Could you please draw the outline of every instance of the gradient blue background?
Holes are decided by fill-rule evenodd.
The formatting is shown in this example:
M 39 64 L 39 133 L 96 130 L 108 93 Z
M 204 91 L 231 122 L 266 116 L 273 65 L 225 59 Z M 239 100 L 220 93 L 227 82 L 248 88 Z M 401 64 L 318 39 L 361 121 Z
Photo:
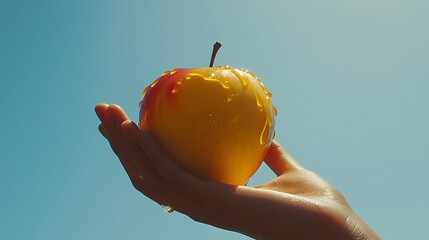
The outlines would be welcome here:
M 278 113 L 276 138 L 306 167 L 318 173 L 342 191 L 357 213 L 385 239 L 421 239 L 427 235 L 429 161 L 429 97 L 429 2 L 424 0 L 302 1 L 78 1 L 38 1 L 0 0 L 0 134 L 0 239 L 65 239 L 249 239 L 241 235 L 197 223 L 178 213 L 166 214 L 161 208 L 133 189 L 119 162 L 97 130 L 98 121 L 92 107 L 98 102 L 119 103 L 134 120 L 138 120 L 138 106 L 142 89 L 166 70 L 181 67 L 200 67 L 208 65 L 213 43 L 220 40 L 223 44 L 215 64 L 246 68 L 258 75 L 273 94 Z M 251 181 L 251 185 L 265 182 L 274 176 L 264 164 Z

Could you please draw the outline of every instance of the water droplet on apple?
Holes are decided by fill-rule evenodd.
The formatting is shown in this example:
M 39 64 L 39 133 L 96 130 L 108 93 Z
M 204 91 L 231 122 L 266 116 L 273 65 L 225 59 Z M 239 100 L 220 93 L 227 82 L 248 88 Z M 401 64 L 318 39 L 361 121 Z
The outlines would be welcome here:
M 223 88 L 228 89 L 231 87 L 230 83 L 227 81 L 223 81 L 219 80 L 219 81 L 223 87 Z
M 242 68 L 240 70 L 250 75 L 256 79 L 258 79 L 254 74 L 246 69 Z
M 152 89 L 159 81 L 159 79 L 158 79 L 154 81 L 150 86 Z
M 234 100 L 235 96 L 235 94 L 231 94 L 227 96 L 227 100 L 228 102 L 232 102 Z
M 178 68 L 170 71 L 167 71 L 163 72 L 162 76 L 171 75 L 175 74 L 178 70 L 182 70 Z

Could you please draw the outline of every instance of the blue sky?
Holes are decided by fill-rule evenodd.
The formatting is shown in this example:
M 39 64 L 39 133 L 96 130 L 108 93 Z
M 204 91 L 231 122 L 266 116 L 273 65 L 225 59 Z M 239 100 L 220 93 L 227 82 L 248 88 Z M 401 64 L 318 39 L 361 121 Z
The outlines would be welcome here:
M 117 103 L 122 106 L 134 120 L 138 120 L 138 106 L 143 88 L 166 70 L 181 67 L 203 67 L 208 65 L 213 43 L 219 40 L 223 45 L 216 59 L 216 64 L 248 69 L 258 75 L 274 96 L 274 102 L 279 112 L 276 122 L 276 137 L 303 166 L 318 173 L 342 191 L 356 212 L 385 239 L 418 239 L 426 235 L 429 195 L 429 152 L 429 98 L 426 93 L 429 88 L 429 2 L 421 0 L 363 1 L 210 1 L 21 1 L 0 0 L 0 104 L 2 112 L 0 127 L 0 239 L 249 239 L 244 236 L 197 223 L 178 213 L 167 214 L 158 206 L 133 189 L 125 173 L 106 142 L 97 131 L 98 121 L 92 109 L 97 102 Z M 266 182 L 274 176 L 264 164 L 251 181 L 251 185 Z

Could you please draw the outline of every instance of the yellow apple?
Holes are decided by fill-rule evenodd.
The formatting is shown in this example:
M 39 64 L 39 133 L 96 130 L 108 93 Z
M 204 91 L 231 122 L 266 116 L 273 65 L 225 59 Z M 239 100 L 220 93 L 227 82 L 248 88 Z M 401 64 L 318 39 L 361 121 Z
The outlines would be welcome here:
M 176 161 L 183 168 L 201 178 L 233 185 L 243 185 L 254 174 L 261 164 L 274 137 L 274 119 L 276 115 L 276 110 L 272 103 L 272 96 L 266 89 L 259 79 L 250 72 L 242 69 L 237 69 L 227 66 L 187 69 L 176 69 L 165 73 L 144 90 L 143 99 L 140 104 L 140 118 L 139 125 L 140 129 L 151 133 L 171 158 Z

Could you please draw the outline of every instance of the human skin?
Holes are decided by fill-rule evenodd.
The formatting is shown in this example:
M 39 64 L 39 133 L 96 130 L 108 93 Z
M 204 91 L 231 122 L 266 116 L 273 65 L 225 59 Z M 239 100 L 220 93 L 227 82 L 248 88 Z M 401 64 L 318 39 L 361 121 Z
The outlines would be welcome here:
M 201 179 L 185 171 L 173 161 L 151 135 L 139 129 L 128 117 L 125 112 L 117 105 L 98 104 L 95 110 L 101 122 L 99 129 L 102 134 L 108 141 L 121 162 L 134 187 L 146 196 L 159 204 L 169 206 L 197 221 L 244 234 L 255 239 L 352 239 L 356 240 L 369 239 L 381 239 L 350 207 L 343 196 L 339 191 L 316 174 L 303 168 L 277 142 L 273 142 L 264 161 L 278 177 L 265 184 L 254 187 L 228 185 Z

